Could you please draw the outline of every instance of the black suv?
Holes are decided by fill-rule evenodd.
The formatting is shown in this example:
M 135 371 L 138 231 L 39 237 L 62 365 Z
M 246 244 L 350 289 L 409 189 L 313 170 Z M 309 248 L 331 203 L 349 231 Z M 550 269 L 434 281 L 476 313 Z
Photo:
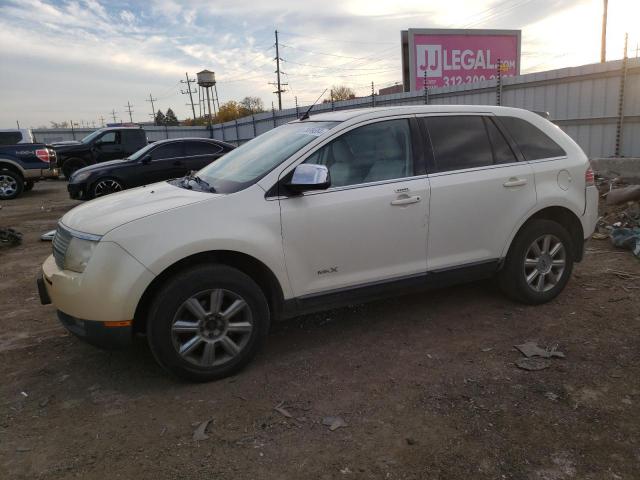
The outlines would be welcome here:
M 141 127 L 110 127 L 97 130 L 79 141 L 70 141 L 54 143 L 52 145 L 56 152 L 58 161 L 58 166 L 62 171 L 67 179 L 78 169 L 101 162 L 127 157 L 148 144 L 146 133 Z
M 133 187 L 144 185 L 174 178 L 181 177 L 194 170 L 199 170 L 236 147 L 232 145 L 221 141 L 200 138 L 162 140 L 148 145 L 127 158 L 102 163 L 82 168 L 70 176 L 68 187 L 70 197 L 76 199 L 90 199 Z

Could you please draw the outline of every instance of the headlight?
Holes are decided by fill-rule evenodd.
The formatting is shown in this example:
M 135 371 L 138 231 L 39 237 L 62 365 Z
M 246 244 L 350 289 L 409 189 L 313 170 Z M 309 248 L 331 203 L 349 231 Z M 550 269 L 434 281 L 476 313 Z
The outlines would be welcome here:
M 70 182 L 74 183 L 78 183 L 83 181 L 87 179 L 90 175 L 92 173 L 88 171 L 86 172 L 82 172 L 76 173 L 71 176 Z
M 81 239 L 76 237 L 72 237 L 67 250 L 64 260 L 64 265 L 65 269 L 80 273 L 84 271 L 89 261 L 98 242 L 96 241 Z

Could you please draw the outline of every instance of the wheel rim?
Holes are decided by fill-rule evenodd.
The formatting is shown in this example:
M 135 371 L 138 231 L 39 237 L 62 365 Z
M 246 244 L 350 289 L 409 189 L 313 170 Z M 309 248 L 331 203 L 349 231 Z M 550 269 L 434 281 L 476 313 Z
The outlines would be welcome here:
M 537 292 L 545 292 L 554 288 L 563 276 L 566 266 L 566 250 L 562 242 L 555 235 L 547 234 L 536 239 L 529 247 L 525 256 L 524 263 L 524 273 L 525 279 L 529 287 Z
M 250 308 L 245 300 L 237 293 L 222 289 L 212 289 L 195 294 L 180 305 L 171 324 L 173 346 L 181 357 L 192 364 L 202 367 L 208 367 L 219 366 L 227 363 L 241 353 L 248 343 L 253 329 L 253 321 Z
M 0 175 L 0 196 L 4 197 L 8 197 L 14 195 L 17 190 L 17 183 L 16 179 L 8 175 Z
M 107 180 L 102 180 L 97 183 L 94 189 L 94 193 L 96 197 L 113 193 L 122 190 L 122 185 L 118 181 L 110 179 L 105 179 Z

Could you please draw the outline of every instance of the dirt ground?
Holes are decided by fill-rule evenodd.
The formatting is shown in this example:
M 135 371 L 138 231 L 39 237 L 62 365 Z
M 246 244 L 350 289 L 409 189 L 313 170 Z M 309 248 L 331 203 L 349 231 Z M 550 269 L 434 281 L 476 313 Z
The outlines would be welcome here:
M 40 233 L 55 227 L 56 220 L 78 202 L 68 200 L 62 180 L 41 183 L 17 200 L 1 203 L 0 227 L 13 227 L 24 233 L 23 245 L 0 252 L 0 478 L 51 479 L 81 478 L 196 479 L 374 478 L 387 479 L 636 479 L 640 477 L 640 264 L 630 252 L 613 250 L 607 241 L 591 240 L 584 262 L 578 265 L 566 291 L 550 304 L 536 307 L 521 306 L 506 299 L 490 284 L 472 284 L 341 309 L 276 324 L 266 348 L 250 366 L 235 377 L 208 384 L 184 384 L 166 375 L 155 363 L 143 341 L 127 352 L 103 352 L 72 337 L 58 324 L 52 306 L 40 306 L 34 278 L 52 246 L 39 240 Z M 529 340 L 564 351 L 565 359 L 552 359 L 546 370 L 524 371 L 514 365 L 522 356 L 513 346 Z M 321 423 L 325 416 L 341 416 L 348 425 L 333 431 Z M 192 439 L 198 424 L 211 420 L 204 440 Z

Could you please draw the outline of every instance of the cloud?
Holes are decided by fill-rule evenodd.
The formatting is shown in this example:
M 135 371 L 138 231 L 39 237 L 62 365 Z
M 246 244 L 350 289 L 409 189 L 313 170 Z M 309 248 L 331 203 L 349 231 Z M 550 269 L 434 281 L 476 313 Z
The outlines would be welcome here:
M 284 99 L 285 106 L 292 106 L 296 95 L 300 104 L 314 100 L 325 87 L 336 84 L 347 84 L 363 95 L 370 93 L 371 80 L 378 88 L 401 80 L 399 30 L 411 27 L 525 28 L 523 51 L 548 52 L 563 44 L 562 24 L 571 16 L 559 16 L 576 6 L 589 11 L 590 0 L 445 0 L 430 2 L 419 0 L 394 1 L 346 0 L 330 3 L 325 0 L 274 0 L 268 3 L 249 0 L 150 0 L 144 3 L 121 0 L 0 0 L 0 57 L 4 70 L 13 74 L 0 76 L 0 89 L 3 93 L 3 108 L 0 112 L 0 126 L 12 125 L 17 117 L 23 123 L 36 125 L 71 116 L 99 116 L 130 101 L 134 104 L 138 121 L 147 118 L 145 99 L 151 93 L 158 98 L 160 108 L 172 107 L 181 118 L 190 112 L 178 83 L 187 71 L 192 76 L 203 68 L 214 70 L 219 81 L 218 89 L 222 101 L 251 95 L 260 96 L 268 106 L 274 98 L 272 83 L 275 79 L 274 29 L 280 30 L 283 81 L 289 84 Z M 570 49 L 579 48 L 580 40 L 593 33 L 588 25 L 574 30 Z M 523 67 L 532 66 L 549 58 L 545 53 L 523 57 Z M 545 18 L 556 18 L 558 33 L 545 27 Z M 573 51 L 557 61 L 570 62 Z

